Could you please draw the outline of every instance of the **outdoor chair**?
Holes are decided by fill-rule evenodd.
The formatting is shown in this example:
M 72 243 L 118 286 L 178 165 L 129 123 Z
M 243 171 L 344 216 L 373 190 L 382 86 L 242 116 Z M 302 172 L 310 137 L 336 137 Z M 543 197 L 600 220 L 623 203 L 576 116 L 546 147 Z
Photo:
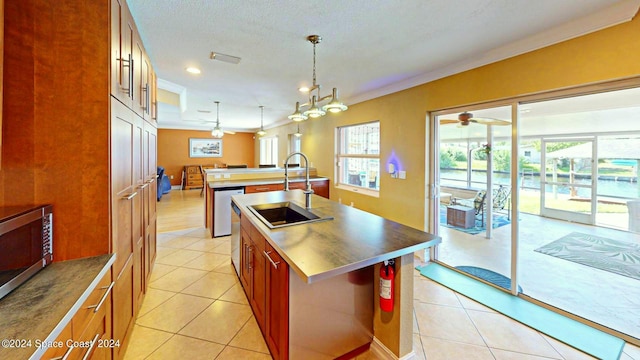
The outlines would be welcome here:
M 476 216 L 483 212 L 483 205 L 485 201 L 486 194 L 486 190 L 479 190 L 475 196 L 475 197 L 467 199 L 456 198 L 452 198 L 451 205 L 460 205 L 474 208 Z
M 480 216 L 481 222 L 484 226 L 484 214 L 486 210 L 486 190 L 480 190 L 474 198 L 466 199 L 453 198 L 452 203 L 454 205 L 459 205 L 473 207 L 476 216 Z M 501 185 L 496 189 L 493 189 L 492 194 L 492 204 L 493 202 L 492 210 L 504 210 L 505 206 L 507 207 L 507 217 L 510 221 L 510 205 L 508 200 L 510 196 L 511 189 L 509 186 Z

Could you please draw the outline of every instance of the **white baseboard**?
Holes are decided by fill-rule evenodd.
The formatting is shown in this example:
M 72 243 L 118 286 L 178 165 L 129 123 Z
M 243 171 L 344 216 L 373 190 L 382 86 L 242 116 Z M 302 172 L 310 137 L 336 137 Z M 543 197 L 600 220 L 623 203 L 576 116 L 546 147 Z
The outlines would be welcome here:
M 416 359 L 416 355 L 412 348 L 411 352 L 400 358 L 398 357 L 390 350 L 375 337 L 374 337 L 372 342 L 370 346 L 370 350 L 378 359 L 385 360 L 412 360 Z

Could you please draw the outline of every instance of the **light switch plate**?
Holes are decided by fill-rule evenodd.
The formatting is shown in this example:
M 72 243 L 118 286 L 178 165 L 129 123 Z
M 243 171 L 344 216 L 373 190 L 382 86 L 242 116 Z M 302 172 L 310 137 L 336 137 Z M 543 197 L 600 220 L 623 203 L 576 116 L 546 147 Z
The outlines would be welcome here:
M 406 179 L 406 171 L 399 171 L 398 174 L 399 178 L 402 179 Z

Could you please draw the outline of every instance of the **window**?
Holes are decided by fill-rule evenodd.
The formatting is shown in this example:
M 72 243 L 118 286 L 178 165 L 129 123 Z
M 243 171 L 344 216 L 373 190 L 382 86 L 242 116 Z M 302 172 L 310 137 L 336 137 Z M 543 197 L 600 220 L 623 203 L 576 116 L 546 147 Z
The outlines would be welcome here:
M 369 123 L 342 127 L 337 128 L 337 161 L 336 178 L 339 187 L 344 187 L 351 188 L 355 191 L 362 191 L 371 195 L 378 195 L 380 179 L 380 125 L 379 121 Z
M 294 134 L 289 134 L 289 149 L 288 154 L 290 154 L 296 152 L 301 152 L 301 137 L 297 136 Z M 301 161 L 301 159 L 300 155 L 295 155 L 289 159 L 289 164 L 298 164 L 302 165 L 300 161 Z
M 278 141 L 277 137 L 270 137 L 268 138 L 260 138 L 260 165 L 278 165 Z

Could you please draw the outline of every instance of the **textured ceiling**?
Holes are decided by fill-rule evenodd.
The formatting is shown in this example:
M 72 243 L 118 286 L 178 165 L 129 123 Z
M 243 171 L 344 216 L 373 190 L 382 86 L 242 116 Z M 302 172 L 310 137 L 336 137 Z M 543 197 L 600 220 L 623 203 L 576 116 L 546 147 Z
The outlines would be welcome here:
M 216 121 L 215 100 L 220 101 L 220 121 L 223 128 L 244 131 L 255 131 L 260 125 L 260 105 L 264 106 L 264 128 L 288 122 L 287 115 L 293 112 L 296 101 L 304 102 L 308 99 L 296 89 L 312 82 L 312 45 L 306 41 L 306 35 L 319 34 L 324 39 L 317 47 L 317 82 L 322 86 L 322 96 L 330 93 L 332 86 L 339 89 L 341 99 L 349 105 L 512 56 L 624 21 L 637 12 L 639 0 L 404 0 L 400 1 L 374 0 L 272 1 L 249 0 L 130 0 L 129 5 L 148 53 L 163 87 L 183 92 L 182 108 L 160 104 L 158 124 L 162 128 L 197 128 L 199 120 Z M 243 59 L 237 65 L 209 60 L 211 50 Z M 200 75 L 189 75 L 184 69 L 194 65 L 203 71 Z M 196 110 L 211 110 L 208 114 Z

